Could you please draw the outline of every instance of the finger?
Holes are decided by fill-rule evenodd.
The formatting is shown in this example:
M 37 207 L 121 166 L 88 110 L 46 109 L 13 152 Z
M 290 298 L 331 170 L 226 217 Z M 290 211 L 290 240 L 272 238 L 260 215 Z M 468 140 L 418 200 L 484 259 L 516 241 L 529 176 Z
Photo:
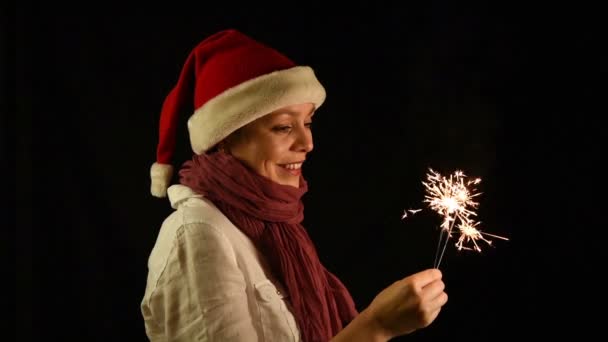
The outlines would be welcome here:
M 434 281 L 442 278 L 442 274 L 440 270 L 436 269 L 429 269 L 422 271 L 412 275 L 415 284 L 421 287 L 423 287 L 433 282 Z
M 441 310 L 441 307 L 439 307 L 439 308 L 435 310 L 431 313 L 430 312 L 429 317 L 425 325 L 425 327 L 430 325 L 436 319 L 439 314 Z
M 440 308 L 446 304 L 448 300 L 448 296 L 446 292 L 442 292 L 435 296 L 434 298 L 430 299 L 428 303 L 430 308 Z
M 443 281 L 439 280 L 436 280 L 428 284 L 423 288 L 421 293 L 424 299 L 430 300 L 433 299 L 439 295 L 444 291 L 445 287 L 445 285 Z

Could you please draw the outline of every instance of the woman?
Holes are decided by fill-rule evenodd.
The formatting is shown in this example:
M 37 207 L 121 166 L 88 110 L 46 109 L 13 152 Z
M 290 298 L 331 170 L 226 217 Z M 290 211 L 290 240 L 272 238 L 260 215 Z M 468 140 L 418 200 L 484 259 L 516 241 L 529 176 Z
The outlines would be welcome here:
M 177 83 L 167 97 L 162 107 L 157 160 L 151 168 L 152 194 L 158 197 L 168 196 L 174 212 L 164 221 L 150 256 L 146 291 L 141 306 L 148 338 L 155 341 L 384 341 L 429 325 L 447 300 L 440 272 L 435 269 L 426 270 L 398 281 L 380 292 L 368 307 L 359 313 L 349 293 L 340 280 L 323 266 L 303 225 L 303 208 L 301 197 L 307 192 L 307 183 L 301 174 L 302 166 L 314 146 L 310 126 L 315 113 L 325 100 L 325 91 L 310 67 L 297 65 L 281 53 L 235 30 L 225 30 L 212 35 L 198 44 L 188 57 Z M 190 141 L 195 154 L 179 172 L 180 184 L 168 186 L 173 174 L 171 163 L 178 114 L 193 103 L 194 111 L 188 121 Z

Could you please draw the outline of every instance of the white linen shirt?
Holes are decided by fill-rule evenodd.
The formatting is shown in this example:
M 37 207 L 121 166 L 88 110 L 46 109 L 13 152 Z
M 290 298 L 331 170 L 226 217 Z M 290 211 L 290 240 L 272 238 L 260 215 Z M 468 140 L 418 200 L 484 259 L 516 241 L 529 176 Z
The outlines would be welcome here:
M 285 296 L 284 286 L 271 277 L 267 263 L 254 246 L 249 238 L 236 227 L 208 200 L 182 185 L 173 185 L 168 190 L 168 196 L 174 211 L 164 221 L 148 260 L 148 277 L 141 308 L 147 335 L 150 341 L 261 341 L 300 341 L 300 333 Z

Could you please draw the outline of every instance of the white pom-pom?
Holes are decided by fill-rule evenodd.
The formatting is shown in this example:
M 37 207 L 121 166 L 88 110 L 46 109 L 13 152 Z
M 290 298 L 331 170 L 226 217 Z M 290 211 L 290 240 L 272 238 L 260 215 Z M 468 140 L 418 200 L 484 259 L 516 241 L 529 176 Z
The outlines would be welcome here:
M 173 166 L 168 164 L 154 163 L 151 167 L 150 171 L 151 181 L 151 194 L 156 197 L 162 198 L 167 196 L 167 189 L 172 177 L 173 173 Z

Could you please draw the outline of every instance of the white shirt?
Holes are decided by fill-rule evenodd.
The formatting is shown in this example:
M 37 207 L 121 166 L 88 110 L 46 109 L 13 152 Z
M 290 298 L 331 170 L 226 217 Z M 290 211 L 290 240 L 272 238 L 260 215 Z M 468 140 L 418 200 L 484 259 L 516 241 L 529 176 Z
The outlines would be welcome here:
M 236 227 L 208 200 L 182 185 L 173 185 L 168 190 L 169 199 L 175 211 L 164 220 L 148 261 L 148 279 L 141 307 L 147 336 L 152 341 L 300 341 L 299 331 L 285 296 L 284 287 L 270 275 L 268 266 L 249 238 Z

